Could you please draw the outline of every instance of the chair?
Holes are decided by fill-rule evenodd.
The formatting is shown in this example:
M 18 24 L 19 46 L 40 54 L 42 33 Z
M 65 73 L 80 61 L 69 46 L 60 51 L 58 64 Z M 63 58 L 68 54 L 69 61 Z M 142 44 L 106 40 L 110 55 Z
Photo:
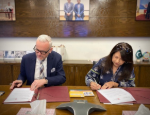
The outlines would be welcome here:
M 93 67 L 97 62 L 99 61 L 93 61 Z

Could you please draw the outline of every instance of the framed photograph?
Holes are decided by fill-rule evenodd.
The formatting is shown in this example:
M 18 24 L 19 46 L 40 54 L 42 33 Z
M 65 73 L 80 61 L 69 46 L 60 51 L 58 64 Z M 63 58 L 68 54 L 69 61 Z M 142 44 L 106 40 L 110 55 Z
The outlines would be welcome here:
M 4 58 L 7 59 L 14 59 L 15 57 L 15 51 L 4 51 Z
M 3 59 L 4 55 L 4 52 L 2 51 L 0 51 L 0 59 Z
M 89 4 L 90 0 L 59 0 L 59 5 L 60 3 L 59 7 L 60 6 L 59 10 L 60 12 L 59 11 L 60 16 L 60 20 L 63 21 L 88 21 L 89 19 Z
M 149 20 L 150 22 L 150 0 L 137 0 L 137 4 L 136 15 L 136 20 Z
M 26 56 L 26 51 L 15 51 L 15 58 L 22 58 L 25 54 Z
M 145 62 L 149 62 L 150 60 L 150 52 L 144 52 L 143 55 L 143 61 Z
M 15 13 L 15 1 L 13 0 L 0 0 L 0 21 L 15 21 L 16 20 Z
M 27 50 L 26 53 L 27 54 L 35 52 L 36 51 L 31 50 Z

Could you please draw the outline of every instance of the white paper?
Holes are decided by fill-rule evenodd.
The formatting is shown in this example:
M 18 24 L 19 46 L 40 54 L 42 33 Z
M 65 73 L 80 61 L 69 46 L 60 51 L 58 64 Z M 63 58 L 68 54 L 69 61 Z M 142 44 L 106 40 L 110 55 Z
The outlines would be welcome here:
M 150 115 L 150 110 L 142 104 L 138 107 L 140 108 L 138 110 L 135 114 L 136 115 Z
M 4 102 L 4 103 L 13 102 L 26 102 L 31 101 L 34 94 L 34 91 L 31 91 L 30 88 L 15 88 L 7 98 Z
M 133 103 L 117 103 L 119 104 L 114 104 L 117 105 L 133 105 Z M 105 104 L 112 105 L 112 103 L 102 103 Z
M 31 107 L 31 111 L 30 114 L 35 114 L 36 115 L 40 114 L 41 115 L 45 115 L 46 113 L 46 100 L 45 99 L 43 100 L 37 100 L 31 103 L 30 102 Z
M 135 101 L 134 97 L 129 93 L 123 89 L 119 88 L 110 88 L 112 89 L 108 89 L 98 90 L 99 94 L 100 93 L 107 99 L 112 103 L 110 104 L 116 104 L 124 102 L 128 102 Z

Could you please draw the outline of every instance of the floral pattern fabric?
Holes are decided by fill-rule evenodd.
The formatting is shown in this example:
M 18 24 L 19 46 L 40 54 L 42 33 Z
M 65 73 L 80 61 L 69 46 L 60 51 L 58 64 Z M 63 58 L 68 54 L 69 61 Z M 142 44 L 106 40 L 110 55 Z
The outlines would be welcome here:
M 96 82 L 102 86 L 103 86 L 106 82 L 113 81 L 119 84 L 119 87 L 135 87 L 135 83 L 134 82 L 135 78 L 134 69 L 133 69 L 130 77 L 128 81 L 122 80 L 123 81 L 118 81 L 119 76 L 122 74 L 123 65 L 120 66 L 117 70 L 113 76 L 113 72 L 112 70 L 108 71 L 107 72 L 103 74 L 102 71 L 102 67 L 105 66 L 104 62 L 105 58 L 103 58 L 99 60 L 97 64 L 95 64 L 92 68 L 87 74 L 85 78 L 85 82 L 88 87 L 92 81 Z M 101 64 L 102 65 L 100 70 L 99 68 L 100 63 Z

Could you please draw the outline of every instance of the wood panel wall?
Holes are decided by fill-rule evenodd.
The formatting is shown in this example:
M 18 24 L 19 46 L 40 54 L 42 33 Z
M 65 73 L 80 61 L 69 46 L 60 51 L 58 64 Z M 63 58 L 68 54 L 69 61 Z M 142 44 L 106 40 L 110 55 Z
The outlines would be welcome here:
M 59 0 L 15 0 L 16 12 L 16 21 L 12 22 L 7 22 L 1 21 L 0 24 L 0 37 L 36 37 L 40 35 L 41 34 L 47 34 L 51 36 L 52 37 L 70 37 L 68 38 L 75 37 L 149 37 L 150 35 L 150 21 L 137 21 L 135 20 L 136 14 L 136 8 L 137 0 L 90 0 L 90 16 L 89 21 L 83 22 L 73 22 L 59 21 Z

